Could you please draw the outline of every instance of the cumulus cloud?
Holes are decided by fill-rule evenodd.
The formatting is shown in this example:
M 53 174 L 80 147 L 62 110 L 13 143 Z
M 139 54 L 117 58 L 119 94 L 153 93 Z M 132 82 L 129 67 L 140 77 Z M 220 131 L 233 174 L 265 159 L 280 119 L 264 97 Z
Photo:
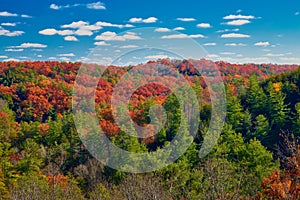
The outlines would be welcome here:
M 230 21 L 226 23 L 227 25 L 236 26 L 240 26 L 251 23 L 249 20 L 243 19 L 238 19 L 240 20 L 236 20 Z
M 186 29 L 183 27 L 177 27 L 172 30 L 177 31 L 182 31 Z
M 5 59 L 9 57 L 6 56 L 0 55 L 0 59 Z
M 60 5 L 52 4 L 50 5 L 50 9 L 57 10 L 69 8 L 83 6 L 81 7 L 85 7 L 89 9 L 104 10 L 106 9 L 105 4 L 99 1 L 99 2 L 90 3 L 86 4 L 75 4 L 69 5 L 71 4 L 65 5 Z
M 144 57 L 147 59 L 156 59 L 154 60 L 159 59 L 165 59 L 169 57 L 170 56 L 164 55 L 151 55 Z
M 215 31 L 218 33 L 232 32 L 238 32 L 239 30 L 239 28 L 235 28 L 237 29 L 227 29 Z
M 110 44 L 109 44 L 104 41 L 98 41 L 100 42 L 95 42 L 94 45 L 101 46 L 110 46 Z
M 196 19 L 194 18 L 177 18 L 178 21 L 189 22 L 196 21 Z
M 77 30 L 73 33 L 79 36 L 92 36 L 93 34 L 93 32 L 89 30 L 85 29 L 79 29 Z
M 67 36 L 63 38 L 65 39 L 63 40 L 68 41 L 78 41 L 78 39 L 74 36 Z
M 228 43 L 226 44 L 225 45 L 225 46 L 236 47 L 237 47 L 240 46 L 238 47 L 244 46 L 248 46 L 246 44 L 242 43 Z
M 70 35 L 74 34 L 74 31 L 70 30 L 58 30 L 51 28 L 47 28 L 49 29 L 46 29 L 39 31 L 39 34 L 46 35 L 54 35 L 56 34 L 64 36 L 66 35 Z
M 129 21 L 129 22 L 134 23 L 153 23 L 157 22 L 158 19 L 155 17 L 150 17 L 145 19 L 141 18 L 131 18 Z
M 216 46 L 216 43 L 204 43 L 206 44 L 202 44 L 205 46 Z
M 124 49 L 137 48 L 139 46 L 135 45 L 125 45 L 127 46 L 122 46 L 119 48 Z
M 280 60 L 285 62 L 288 63 L 296 64 L 300 64 L 300 58 L 296 57 L 283 57 L 278 59 L 280 59 Z
M 55 4 L 51 4 L 50 7 L 50 9 L 58 10 L 62 7 Z
M 238 14 L 240 15 L 236 15 L 230 14 L 232 15 L 229 15 L 222 18 L 227 20 L 242 19 L 254 19 L 256 18 L 252 15 L 244 15 Z
M 215 54 L 208 54 L 206 57 L 206 58 L 211 59 L 215 58 L 219 58 L 219 56 Z
M 120 25 L 122 24 L 114 24 L 107 22 L 102 22 L 100 21 L 95 24 L 96 26 L 105 27 L 110 27 L 125 28 L 133 28 L 134 26 L 130 24 Z
M 70 61 L 70 58 L 68 57 L 60 57 L 60 60 L 65 61 Z
M 73 57 L 76 55 L 73 53 L 68 53 L 66 54 L 59 54 L 56 56 L 63 57 Z
M 121 24 L 113 24 L 108 22 L 104 22 L 100 21 L 95 23 L 96 24 L 91 25 L 87 22 L 83 21 L 80 20 L 80 21 L 69 23 L 71 24 L 66 24 L 61 26 L 61 28 L 64 28 L 79 29 L 73 33 L 81 36 L 89 36 L 93 35 L 93 32 L 91 31 L 97 31 L 103 28 L 104 27 L 108 27 L 127 28 L 131 28 L 135 26 L 128 24 L 123 25 Z
M 95 40 L 113 41 L 118 41 L 135 40 L 140 40 L 141 38 L 141 37 L 137 35 L 138 34 L 132 32 L 128 32 L 123 35 L 117 35 L 115 32 L 107 31 L 103 33 L 97 36 L 96 36 Z
M 208 23 L 201 23 L 196 25 L 198 26 L 196 27 L 201 28 L 211 28 L 212 26 Z
M 227 34 L 223 34 L 222 33 L 221 38 L 250 38 L 251 36 L 246 34 L 234 33 L 231 33 Z
M 254 44 L 254 46 L 258 46 L 265 47 L 269 46 L 271 44 L 268 42 L 258 42 Z
M 90 23 L 86 22 L 79 20 L 81 21 L 73 22 L 70 24 L 66 24 L 61 26 L 61 28 L 73 28 L 74 29 L 79 28 L 83 26 L 85 26 L 89 24 Z
M 171 30 L 167 28 L 159 28 L 155 29 L 155 32 L 170 32 Z
M 23 49 L 17 49 L 9 48 L 4 51 L 9 52 L 21 52 L 25 50 Z
M 286 55 L 284 54 L 275 54 L 269 53 L 264 56 L 271 57 L 281 57 Z
M 103 4 L 105 3 L 103 3 L 99 1 L 100 2 L 91 3 L 86 5 L 88 9 L 105 10 L 106 9 L 105 5 Z
M 16 23 L 1 23 L 2 26 L 12 26 L 10 27 L 16 26 Z
M 271 63 L 271 60 L 269 58 L 265 57 L 245 57 L 241 58 L 225 58 L 223 59 L 229 62 L 236 63 Z
M 8 11 L 2 11 L 4 12 L 0 12 L 0 16 L 7 17 L 16 17 L 19 15 L 15 13 L 6 12 Z
M 43 44 L 37 43 L 22 43 L 22 44 L 18 46 L 13 46 L 8 48 L 22 48 L 20 49 L 24 48 L 22 49 L 29 48 L 45 48 L 48 46 Z
M 17 62 L 21 60 L 14 58 L 9 58 L 2 61 L 6 62 L 13 61 Z
M 1 13 L 0 11 L 0 16 L 5 17 L 14 17 L 20 16 L 18 14 L 14 13 L 11 13 L 6 11 L 2 11 Z M 20 14 L 21 17 L 26 18 L 31 18 L 31 16 L 23 14 L 21 16 Z
M 6 36 L 10 37 L 19 36 L 25 33 L 24 31 L 10 31 L 5 29 L 1 27 L 0 28 L 0 36 L 3 35 L 1 36 Z
M 184 34 L 173 34 L 171 35 L 167 35 L 160 37 L 163 39 L 178 39 L 193 38 L 205 38 L 205 36 L 201 34 L 190 35 Z
M 22 14 L 21 17 L 24 18 L 31 18 L 33 17 L 25 14 Z
M 220 52 L 221 55 L 235 55 L 237 53 L 231 52 Z

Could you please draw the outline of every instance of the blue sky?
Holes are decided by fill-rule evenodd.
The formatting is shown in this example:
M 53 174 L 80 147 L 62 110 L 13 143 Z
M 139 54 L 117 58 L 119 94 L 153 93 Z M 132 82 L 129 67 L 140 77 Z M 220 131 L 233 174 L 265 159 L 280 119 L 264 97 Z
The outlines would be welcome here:
M 177 58 L 178 53 L 179 57 L 199 59 L 203 57 L 215 60 L 223 60 L 234 63 L 291 63 L 300 64 L 300 2 L 294 0 L 276 1 L 238 1 L 234 0 L 226 1 L 197 1 L 193 0 L 177 1 L 163 0 L 139 1 L 135 0 L 117 1 L 82 1 L 14 0 L 6 1 L 2 0 L 0 10 L 0 61 L 15 60 L 49 60 L 95 62 L 99 61 L 106 64 L 132 64 L 165 57 Z M 192 39 L 202 47 L 196 49 L 189 46 Z M 119 56 L 127 54 L 121 59 L 115 59 Z

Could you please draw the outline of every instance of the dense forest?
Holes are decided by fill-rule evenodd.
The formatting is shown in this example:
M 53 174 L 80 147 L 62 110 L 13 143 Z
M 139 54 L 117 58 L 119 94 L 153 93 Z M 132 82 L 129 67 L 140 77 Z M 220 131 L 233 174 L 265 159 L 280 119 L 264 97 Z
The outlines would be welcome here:
M 65 199 L 89 199 L 93 200 L 108 199 L 229 199 L 300 199 L 300 145 L 298 141 L 300 134 L 300 69 L 298 65 L 247 64 L 241 65 L 222 62 L 215 62 L 225 84 L 227 104 L 226 121 L 216 147 L 204 158 L 199 158 L 198 154 L 211 119 L 211 106 L 208 88 L 203 77 L 208 76 L 211 71 L 207 60 L 192 61 L 205 67 L 199 73 L 189 60 L 175 60 L 163 59 L 156 61 L 149 61 L 150 65 L 164 64 L 187 79 L 198 98 L 200 120 L 198 130 L 193 142 L 184 155 L 165 168 L 150 173 L 132 174 L 112 169 L 93 158 L 80 139 L 75 127 L 72 110 L 72 97 L 74 84 L 78 71 L 82 65 L 93 67 L 89 64 L 60 62 L 0 62 L 0 199 Z M 129 108 L 131 119 L 141 126 L 149 124 L 149 108 L 156 104 L 162 105 L 167 112 L 168 120 L 158 134 L 145 138 L 130 137 L 116 124 L 111 107 L 111 97 L 115 86 L 124 74 L 139 66 L 109 66 L 103 73 L 95 93 L 95 107 L 100 126 L 108 137 L 118 146 L 130 152 L 151 152 L 163 147 L 171 142 L 180 125 L 182 116 L 178 104 L 178 100 L 171 90 L 161 85 L 153 83 L 141 87 L 131 96 Z M 166 73 L 164 79 L 173 80 Z M 89 80 L 94 77 L 90 76 L 82 77 Z M 128 85 L 123 85 L 125 90 Z

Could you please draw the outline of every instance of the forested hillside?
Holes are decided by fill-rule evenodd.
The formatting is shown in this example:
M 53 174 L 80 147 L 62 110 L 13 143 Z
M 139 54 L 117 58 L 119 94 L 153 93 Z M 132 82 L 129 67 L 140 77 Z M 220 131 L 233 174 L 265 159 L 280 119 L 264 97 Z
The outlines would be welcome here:
M 72 98 L 74 82 L 82 63 L 50 62 L 0 62 L 0 199 L 172 199 L 300 199 L 299 171 L 300 157 L 298 142 L 300 134 L 300 68 L 296 65 L 249 64 L 241 65 L 219 62 L 215 63 L 225 84 L 227 100 L 227 110 L 226 123 L 217 144 L 209 155 L 202 159 L 198 157 L 199 149 L 210 122 L 211 108 L 208 88 L 203 78 L 211 72 L 206 60 L 192 61 L 205 67 L 201 73 L 194 68 L 188 60 L 178 61 L 165 59 L 151 62 L 147 64 L 163 64 L 183 75 L 194 90 L 199 102 L 200 124 L 194 141 L 185 154 L 174 163 L 163 169 L 154 172 L 142 174 L 131 174 L 118 171 L 105 166 L 90 155 L 78 136 L 74 123 L 72 109 Z M 138 89 L 131 97 L 129 108 L 131 118 L 142 127 L 149 124 L 149 108 L 155 104 L 163 105 L 167 111 L 168 121 L 157 135 L 142 139 L 130 137 L 121 128 L 116 125 L 112 113 L 110 100 L 115 86 L 124 74 L 136 67 L 134 66 L 110 66 L 103 72 L 103 76 L 99 81 L 95 96 L 96 110 L 101 128 L 115 144 L 131 152 L 143 152 L 154 151 L 169 144 L 180 126 L 181 113 L 176 96 L 168 88 L 158 84 L 149 84 Z M 172 80 L 166 73 L 165 78 Z

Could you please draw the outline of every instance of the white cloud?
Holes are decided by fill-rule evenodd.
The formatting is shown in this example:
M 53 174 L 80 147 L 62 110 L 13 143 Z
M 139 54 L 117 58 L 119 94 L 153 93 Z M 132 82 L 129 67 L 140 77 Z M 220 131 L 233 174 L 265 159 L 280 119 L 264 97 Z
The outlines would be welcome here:
M 103 3 L 99 1 L 100 2 L 91 3 L 86 5 L 88 9 L 105 10 L 106 9 L 105 5 L 103 4 L 105 3 Z
M 73 29 L 79 28 L 83 26 L 85 26 L 89 24 L 90 23 L 86 22 L 79 20 L 81 21 L 73 22 L 70 24 L 66 24 L 61 26 L 61 28 L 75 28 Z
M 208 23 L 201 23 L 196 25 L 198 26 L 196 27 L 201 28 L 211 28 L 211 25 Z
M 77 30 L 73 33 L 79 36 L 92 36 L 93 34 L 93 32 L 89 30 L 85 29 L 79 29 Z
M 13 46 L 8 48 L 22 48 L 20 49 L 27 48 L 46 48 L 47 46 L 47 45 L 36 43 L 22 43 L 22 44 L 18 46 Z
M 227 29 L 215 31 L 218 33 L 231 32 L 237 32 L 240 30 L 237 28 L 235 29 Z
M 237 33 L 228 33 L 230 34 L 225 34 L 221 35 L 221 38 L 248 38 L 252 37 L 249 35 Z
M 24 18 L 31 18 L 33 17 L 25 14 L 22 14 L 21 17 Z
M 139 36 L 135 34 L 137 33 L 128 32 L 123 35 L 118 35 L 114 32 L 108 31 L 106 32 L 105 32 L 100 35 L 96 36 L 95 40 L 113 41 L 118 41 L 135 40 L 139 40 L 142 38 Z
M 167 35 L 160 37 L 163 39 L 177 39 L 192 38 L 203 38 L 206 36 L 199 34 L 194 35 L 180 34 L 173 34 L 171 35 Z
M 238 20 L 234 20 L 226 23 L 227 25 L 236 26 L 240 26 L 251 23 L 249 20 L 244 19 L 240 19 Z
M 65 61 L 70 61 L 70 58 L 66 57 L 60 57 L 60 60 Z
M 162 55 L 151 55 L 144 57 L 147 59 L 164 59 L 169 57 L 170 56 Z
M 97 31 L 103 28 L 101 26 L 93 25 L 86 25 L 79 28 L 81 29 L 93 31 Z
M 242 43 L 228 43 L 224 45 L 227 46 L 234 47 L 241 46 L 248 46 L 246 44 Z
M 19 14 L 12 13 L 5 11 L 1 12 L 0 11 L 0 16 L 7 17 L 17 17 L 18 15 Z
M 31 51 L 33 51 L 40 52 L 44 50 L 42 49 L 31 49 Z
M 237 53 L 231 52 L 222 52 L 219 54 L 224 55 L 235 55 Z
M 23 49 L 17 49 L 9 48 L 4 51 L 9 52 L 21 52 L 25 50 Z
M 23 32 L 25 31 L 11 31 L 4 29 L 1 27 L 0 28 L 0 36 L 3 35 L 1 36 L 6 36 L 10 37 L 19 36 L 25 33 Z
M 65 39 L 63 40 L 68 41 L 78 41 L 78 39 L 74 36 L 67 36 L 63 38 Z
M 247 16 L 239 14 L 240 15 L 231 15 L 233 14 L 229 15 L 222 18 L 227 20 L 242 19 L 255 19 L 255 17 L 251 15 L 247 15 Z
M 237 63 L 241 64 L 248 63 L 271 63 L 271 60 L 269 58 L 265 57 L 235 57 L 237 58 L 229 57 L 221 57 L 220 60 L 221 60 L 232 63 Z
M 258 42 L 254 44 L 254 46 L 258 46 L 265 47 L 269 46 L 271 44 L 268 42 Z
M 2 26 L 12 26 L 10 27 L 16 26 L 16 23 L 1 23 Z
M 13 58 L 9 58 L 2 61 L 6 62 L 13 61 L 17 62 L 21 60 Z
M 74 57 L 76 55 L 73 53 L 69 53 L 67 54 L 59 54 L 56 56 L 63 57 Z
M 110 46 L 110 44 L 109 44 L 104 41 L 99 41 L 101 42 L 95 42 L 94 45 L 101 46 Z
M 224 55 L 235 55 L 237 53 L 229 52 L 222 52 L 219 54 Z
M 105 27 L 110 27 L 125 28 L 133 28 L 134 26 L 130 24 L 121 25 L 119 24 L 114 24 L 107 22 L 102 22 L 100 21 L 95 24 L 96 26 Z
M 0 59 L 5 59 L 9 57 L 6 56 L 0 55 Z
M 271 57 L 281 57 L 286 55 L 284 54 L 275 54 L 269 53 L 264 56 Z
M 172 30 L 177 31 L 182 31 L 186 29 L 183 27 L 177 27 Z
M 196 21 L 196 19 L 194 18 L 177 18 L 178 21 L 189 22 Z
M 39 34 L 46 35 L 54 35 L 56 34 L 64 36 L 67 35 L 71 35 L 75 33 L 71 30 L 58 30 L 51 28 L 47 28 L 49 29 L 46 29 L 39 31 Z
M 300 64 L 300 58 L 296 57 L 283 57 L 278 59 L 281 59 L 279 60 L 289 63 L 296 64 Z
M 155 32 L 170 32 L 171 30 L 167 28 L 159 28 L 155 29 Z
M 219 56 L 215 54 L 208 54 L 206 57 L 210 59 L 217 58 L 219 58 Z
M 132 18 L 128 21 L 130 22 L 133 23 L 153 23 L 157 22 L 158 19 L 155 17 L 150 17 L 146 19 L 140 18 Z
M 127 46 L 122 46 L 119 48 L 124 49 L 137 48 L 139 46 L 135 45 L 125 45 Z
M 50 5 L 50 9 L 58 10 L 68 8 L 76 7 L 81 6 L 85 7 L 89 9 L 104 10 L 106 9 L 105 5 L 103 4 L 105 3 L 103 3 L 99 1 L 100 2 L 96 2 L 87 4 L 75 4 L 69 5 L 71 4 L 65 5 L 60 5 L 52 4 Z
M 206 44 L 202 44 L 205 46 L 216 46 L 216 43 L 204 43 Z
M 19 16 L 18 14 L 14 13 L 6 12 L 8 11 L 2 11 L 4 12 L 0 12 L 0 16 L 5 17 L 15 17 Z M 32 17 L 28 15 L 22 14 L 23 15 L 19 15 L 23 18 L 32 18 Z
M 50 7 L 51 9 L 58 10 L 61 8 L 62 8 L 62 7 L 55 4 L 51 4 Z
M 106 8 L 102 2 L 98 1 L 99 2 L 91 3 L 90 3 L 85 6 L 89 9 L 101 10 L 105 10 Z

